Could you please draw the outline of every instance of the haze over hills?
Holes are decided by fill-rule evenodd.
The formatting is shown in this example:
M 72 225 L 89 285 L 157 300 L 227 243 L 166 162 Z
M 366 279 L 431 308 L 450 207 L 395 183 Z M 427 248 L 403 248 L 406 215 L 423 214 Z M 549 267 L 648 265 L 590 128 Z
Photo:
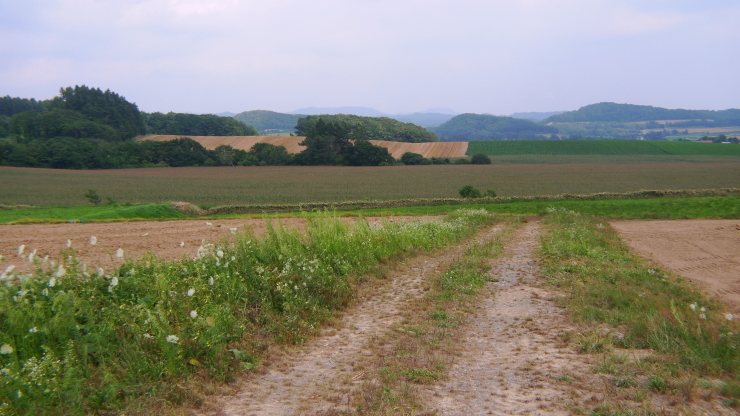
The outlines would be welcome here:
M 688 121 L 694 123 L 704 121 L 703 125 L 740 125 L 740 109 L 716 110 L 700 110 L 668 109 L 651 106 L 603 102 L 585 106 L 577 110 L 551 116 L 544 120 L 543 123 L 603 122 L 636 122 L 665 120 Z
M 566 111 L 555 111 L 551 112 L 519 112 L 509 115 L 509 117 L 532 120 L 537 121 L 541 121 L 555 115 L 566 113 Z

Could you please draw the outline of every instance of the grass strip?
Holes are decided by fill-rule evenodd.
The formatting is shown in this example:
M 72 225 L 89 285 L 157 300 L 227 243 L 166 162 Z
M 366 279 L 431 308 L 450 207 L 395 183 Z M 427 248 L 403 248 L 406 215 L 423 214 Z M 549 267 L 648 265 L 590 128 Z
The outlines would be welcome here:
M 568 293 L 561 301 L 575 320 L 589 326 L 605 326 L 606 330 L 588 330 L 575 339 L 582 352 L 604 353 L 614 347 L 645 351 L 644 359 L 630 359 L 627 355 L 613 354 L 604 356 L 603 363 L 593 370 L 608 375 L 615 389 L 615 409 L 626 407 L 628 401 L 645 402 L 650 394 L 672 394 L 676 400 L 689 400 L 703 388 L 705 397 L 711 396 L 712 392 L 725 395 L 728 401 L 736 403 L 740 395 L 740 326 L 731 315 L 726 315 L 721 304 L 708 298 L 681 277 L 659 268 L 630 251 L 611 227 L 604 221 L 563 209 L 552 209 L 547 220 L 549 231 L 542 239 L 543 270 L 549 281 Z
M 231 381 L 236 373 L 254 368 L 265 351 L 274 343 L 301 343 L 315 332 L 319 325 L 352 300 L 357 285 L 383 263 L 397 260 L 415 251 L 437 249 L 471 235 L 492 217 L 484 211 L 462 210 L 441 221 L 416 221 L 370 225 L 362 220 L 349 225 L 330 215 L 310 218 L 305 233 L 269 226 L 266 236 L 238 235 L 236 243 L 202 247 L 195 259 L 172 262 L 152 258 L 128 263 L 115 271 L 90 270 L 77 262 L 71 247 L 57 265 L 28 254 L 26 259 L 38 266 L 34 275 L 22 275 L 7 269 L 0 277 L 0 391 L 0 411 L 5 415 L 35 414 L 42 415 L 124 412 L 128 415 L 162 413 L 181 405 L 198 406 L 200 393 L 185 386 L 188 380 L 202 380 L 192 385 Z
M 427 295 L 415 301 L 409 309 L 402 323 L 374 342 L 371 347 L 375 361 L 371 366 L 377 369 L 379 383 L 366 382 L 354 395 L 353 401 L 359 415 L 416 414 L 425 408 L 413 385 L 428 384 L 447 378 L 449 365 L 459 352 L 459 346 L 455 341 L 462 331 L 461 326 L 465 321 L 489 277 L 487 273 L 490 269 L 491 260 L 503 254 L 503 240 L 516 228 L 513 224 L 519 219 L 509 219 L 510 223 L 505 231 L 497 232 L 493 239 L 480 244 L 474 244 L 465 250 L 464 255 L 434 280 Z

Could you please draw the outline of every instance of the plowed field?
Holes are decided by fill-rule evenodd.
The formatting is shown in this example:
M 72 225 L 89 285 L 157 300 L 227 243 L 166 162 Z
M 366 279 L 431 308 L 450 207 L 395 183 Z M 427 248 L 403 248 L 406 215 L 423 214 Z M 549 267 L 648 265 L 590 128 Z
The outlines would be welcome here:
M 731 312 L 740 314 L 740 220 L 660 220 L 658 221 L 616 221 L 611 224 L 635 251 L 646 257 L 663 265 L 684 277 L 693 281 L 706 292 L 722 300 Z
M 267 143 L 284 146 L 289 153 L 299 153 L 306 148 L 298 144 L 306 137 L 295 136 L 187 136 L 201 144 L 206 148 L 212 150 L 221 145 L 228 145 L 234 148 L 249 151 L 255 143 Z M 419 143 L 410 143 L 370 140 L 373 144 L 387 148 L 394 158 L 400 158 L 403 153 L 408 152 L 418 153 L 427 158 L 434 157 L 464 157 L 468 146 L 468 142 L 441 142 Z M 168 141 L 184 136 L 170 135 L 154 135 L 141 138 L 141 140 Z

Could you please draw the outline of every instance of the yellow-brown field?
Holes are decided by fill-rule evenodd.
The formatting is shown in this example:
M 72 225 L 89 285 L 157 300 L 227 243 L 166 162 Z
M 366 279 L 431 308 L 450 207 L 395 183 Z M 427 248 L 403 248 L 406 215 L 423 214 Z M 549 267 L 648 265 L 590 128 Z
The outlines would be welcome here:
M 284 146 L 289 153 L 298 153 L 306 149 L 298 144 L 306 138 L 298 136 L 188 136 L 208 149 L 212 150 L 221 145 L 228 145 L 236 149 L 248 151 L 257 143 L 267 143 Z M 441 142 L 419 143 L 410 143 L 370 140 L 373 144 L 387 148 L 394 158 L 399 158 L 406 152 L 418 153 L 427 158 L 434 157 L 464 157 L 468 146 L 468 142 Z M 168 135 L 152 135 L 140 138 L 139 140 L 145 140 L 164 141 L 171 140 L 184 136 Z

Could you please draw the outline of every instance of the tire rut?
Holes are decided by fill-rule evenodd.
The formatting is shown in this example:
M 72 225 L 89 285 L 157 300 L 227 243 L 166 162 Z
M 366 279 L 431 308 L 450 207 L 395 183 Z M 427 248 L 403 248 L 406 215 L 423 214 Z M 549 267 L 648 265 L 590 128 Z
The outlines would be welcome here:
M 552 301 L 553 293 L 538 286 L 539 270 L 535 255 L 539 245 L 539 223 L 528 223 L 506 247 L 504 256 L 494 263 L 490 275 L 500 281 L 488 284 L 492 294 L 482 299 L 460 338 L 463 353 L 450 369 L 448 381 L 421 389 L 428 407 L 441 415 L 549 415 L 570 414 L 565 404 L 575 405 L 583 399 L 600 400 L 588 391 L 577 391 L 576 386 L 561 380 L 575 381 L 578 385 L 582 375 L 591 373 L 590 357 L 576 353 L 562 342 L 564 331 L 572 327 L 563 310 Z
M 389 283 L 382 286 L 377 294 L 345 312 L 335 330 L 324 330 L 324 334 L 313 339 L 304 346 L 295 349 L 293 354 L 288 358 L 281 359 L 262 374 L 244 380 L 234 396 L 211 399 L 208 407 L 221 410 L 195 414 L 222 415 L 279 415 L 314 414 L 345 408 L 353 389 L 360 386 L 365 376 L 362 366 L 358 366 L 358 359 L 369 353 L 364 348 L 375 336 L 379 336 L 402 320 L 404 309 L 410 299 L 421 297 L 425 292 L 425 282 L 444 271 L 470 244 L 487 241 L 504 227 L 499 224 L 482 232 L 463 243 L 452 248 L 429 255 L 421 256 L 408 260 L 406 266 L 398 269 L 389 276 Z

